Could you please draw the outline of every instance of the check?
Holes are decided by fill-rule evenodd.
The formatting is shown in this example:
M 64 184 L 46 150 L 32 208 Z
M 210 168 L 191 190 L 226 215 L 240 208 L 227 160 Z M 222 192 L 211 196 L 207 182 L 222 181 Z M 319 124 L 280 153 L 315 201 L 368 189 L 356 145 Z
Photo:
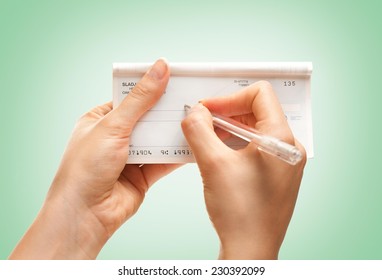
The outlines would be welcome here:
M 184 104 L 195 104 L 200 100 L 207 97 L 227 95 L 237 91 L 259 80 L 266 80 L 271 83 L 277 95 L 289 124 L 295 136 L 304 146 L 307 152 L 308 158 L 313 157 L 313 145 L 310 90 L 310 79 L 313 65 L 309 62 L 258 62 L 254 63 L 170 63 L 171 75 L 169 83 L 164 94 L 156 105 L 141 118 L 136 125 L 132 134 L 129 149 L 128 163 L 137 163 L 141 164 L 154 163 L 181 163 L 194 162 L 194 158 L 181 130 L 180 122 L 185 117 Z M 151 65 L 147 63 L 113 63 L 113 107 L 117 106 L 136 84 Z M 247 143 L 233 137 L 225 143 L 235 149 L 244 147 Z

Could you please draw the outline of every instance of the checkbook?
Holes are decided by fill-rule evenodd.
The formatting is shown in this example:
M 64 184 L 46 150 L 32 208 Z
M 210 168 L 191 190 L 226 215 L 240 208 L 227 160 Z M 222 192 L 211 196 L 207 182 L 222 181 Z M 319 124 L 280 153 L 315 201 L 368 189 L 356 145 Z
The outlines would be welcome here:
M 240 90 L 259 80 L 266 80 L 270 82 L 282 106 L 285 116 L 294 135 L 306 149 L 308 158 L 313 158 L 313 139 L 311 109 L 310 83 L 312 70 L 312 62 L 246 62 L 244 63 L 169 63 L 171 74 L 169 82 L 164 94 L 156 105 L 142 116 L 134 128 L 130 140 L 127 163 L 136 164 L 163 163 L 184 163 L 195 162 L 192 151 L 188 145 L 181 128 L 181 122 L 185 115 L 184 104 L 196 104 L 199 100 L 211 97 L 228 95 Z M 115 109 L 129 93 L 152 64 L 148 63 L 113 63 L 113 106 Z M 240 149 L 249 144 L 233 136 L 224 142 L 234 149 Z

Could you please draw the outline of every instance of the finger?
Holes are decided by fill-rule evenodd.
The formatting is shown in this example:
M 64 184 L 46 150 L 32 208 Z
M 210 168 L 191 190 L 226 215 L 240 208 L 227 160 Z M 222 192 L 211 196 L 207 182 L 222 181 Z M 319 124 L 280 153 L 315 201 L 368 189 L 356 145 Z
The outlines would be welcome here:
M 307 154 L 305 149 L 303 145 L 296 139 L 295 140 L 295 145 L 301 153 L 302 155 L 302 160 L 298 163 L 302 169 L 302 171 L 304 167 L 305 167 L 307 159 Z
M 128 94 L 121 103 L 110 115 L 114 125 L 125 128 L 132 129 L 140 117 L 147 111 L 152 108 L 162 95 L 164 92 L 168 82 L 170 74 L 170 71 L 167 62 L 163 59 L 158 59 L 155 63 L 146 73 L 136 85 Z
M 198 164 L 203 163 L 209 164 L 212 160 L 213 163 L 215 155 L 223 154 L 227 151 L 231 151 L 218 137 L 214 131 L 212 121 L 212 117 L 209 111 L 202 104 L 198 104 L 189 110 L 187 117 L 181 123 L 183 132 L 187 141 L 191 148 Z
M 238 116 L 252 114 L 256 120 L 255 128 L 263 133 L 286 139 L 290 141 L 292 135 L 285 117 L 284 113 L 276 95 L 270 83 L 265 81 L 261 81 L 255 83 L 236 93 L 228 96 L 211 98 L 202 100 L 202 104 L 206 106 L 210 110 L 215 113 L 228 116 Z
M 98 116 L 100 118 L 108 114 L 112 109 L 112 102 L 110 101 L 106 103 L 93 108 L 93 109 L 89 111 L 96 116 Z
M 161 178 L 165 176 L 173 171 L 178 168 L 182 166 L 182 164 L 146 164 L 141 167 L 141 169 L 143 173 L 147 183 L 148 188 Z
M 281 106 L 275 93 L 270 83 L 266 81 L 260 81 L 251 85 L 236 93 L 226 96 L 210 98 L 202 100 L 202 104 L 215 113 L 230 116 L 244 115 L 249 113 L 253 113 L 258 121 L 267 120 L 284 120 L 285 118 Z

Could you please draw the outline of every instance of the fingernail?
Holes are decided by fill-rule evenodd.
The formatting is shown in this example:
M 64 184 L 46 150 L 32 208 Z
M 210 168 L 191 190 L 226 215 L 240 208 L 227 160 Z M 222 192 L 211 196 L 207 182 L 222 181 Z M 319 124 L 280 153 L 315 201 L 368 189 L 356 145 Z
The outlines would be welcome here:
M 191 106 L 187 104 L 184 105 L 184 109 L 186 113 L 187 116 L 190 112 L 194 112 L 200 110 L 201 110 L 202 106 L 199 106 L 202 104 L 198 104 Z
M 204 109 L 205 107 L 200 103 L 195 104 L 197 105 L 191 106 L 193 107 L 187 106 L 189 107 L 187 111 L 187 114 L 191 114 L 190 113 L 199 111 Z
M 165 75 L 166 74 L 168 69 L 168 65 L 165 59 L 161 58 L 159 58 L 149 70 L 147 74 L 152 78 L 157 80 L 161 80 Z

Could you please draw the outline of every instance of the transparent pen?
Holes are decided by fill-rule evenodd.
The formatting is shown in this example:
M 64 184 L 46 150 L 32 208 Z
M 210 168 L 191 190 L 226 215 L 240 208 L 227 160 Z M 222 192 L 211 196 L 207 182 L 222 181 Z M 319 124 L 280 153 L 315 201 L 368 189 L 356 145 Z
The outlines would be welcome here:
M 262 134 L 254 129 L 231 118 L 214 114 L 212 114 L 213 121 L 213 125 L 222 129 L 248 142 L 252 142 L 252 141 L 258 145 L 258 149 L 276 157 L 292 165 L 297 164 L 302 158 L 302 153 L 294 146 L 284 142 L 274 137 Z M 184 105 L 184 108 L 187 114 L 192 107 L 188 105 Z

